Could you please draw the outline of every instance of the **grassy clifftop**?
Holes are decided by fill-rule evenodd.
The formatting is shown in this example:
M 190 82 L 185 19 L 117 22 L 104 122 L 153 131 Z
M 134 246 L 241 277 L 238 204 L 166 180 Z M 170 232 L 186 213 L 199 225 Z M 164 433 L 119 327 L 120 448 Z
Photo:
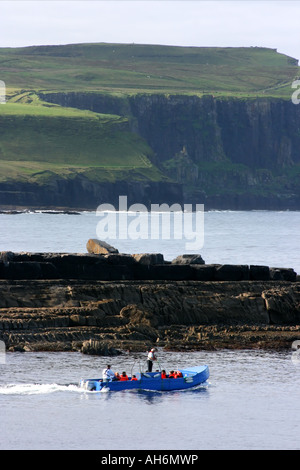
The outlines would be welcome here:
M 134 93 L 139 92 L 189 93 L 198 94 L 207 93 L 250 96 L 255 95 L 290 96 L 290 84 L 298 71 L 297 60 L 268 48 L 235 48 L 185 47 L 127 44 L 75 44 L 56 46 L 39 46 L 20 48 L 0 48 L 1 80 L 5 81 L 8 88 L 43 89 L 55 91 L 98 91 Z

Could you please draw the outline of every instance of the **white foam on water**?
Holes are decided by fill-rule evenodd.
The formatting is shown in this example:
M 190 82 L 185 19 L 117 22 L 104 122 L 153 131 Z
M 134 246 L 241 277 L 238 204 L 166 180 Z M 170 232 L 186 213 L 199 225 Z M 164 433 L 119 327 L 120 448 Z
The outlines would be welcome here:
M 29 395 L 48 394 L 56 392 L 66 391 L 70 392 L 80 392 L 81 390 L 79 387 L 73 384 L 67 385 L 59 385 L 54 383 L 50 384 L 35 384 L 30 383 L 26 384 L 8 384 L 0 386 L 0 395 Z

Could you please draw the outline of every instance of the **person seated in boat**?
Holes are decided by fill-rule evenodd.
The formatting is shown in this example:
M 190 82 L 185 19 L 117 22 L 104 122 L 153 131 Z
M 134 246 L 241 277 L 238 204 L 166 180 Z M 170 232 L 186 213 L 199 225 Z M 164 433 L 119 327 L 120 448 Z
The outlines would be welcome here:
M 166 372 L 165 370 L 162 370 L 161 374 L 161 378 L 164 379 L 168 378 L 167 377 Z
M 119 381 L 120 380 L 120 376 L 119 372 L 116 372 L 115 375 L 114 380 Z
M 131 381 L 137 381 L 136 375 L 132 375 Z
M 123 381 L 127 381 L 128 379 L 128 377 L 125 371 L 123 371 L 120 377 L 120 380 Z
M 104 382 L 108 382 L 113 380 L 115 376 L 115 375 L 111 369 L 111 365 L 107 365 L 107 366 L 104 370 L 103 368 L 102 377 Z
M 181 372 L 180 371 L 176 371 L 175 374 L 175 378 L 182 378 L 183 376 Z
M 169 374 L 168 378 L 175 378 L 175 374 L 173 370 L 171 370 Z

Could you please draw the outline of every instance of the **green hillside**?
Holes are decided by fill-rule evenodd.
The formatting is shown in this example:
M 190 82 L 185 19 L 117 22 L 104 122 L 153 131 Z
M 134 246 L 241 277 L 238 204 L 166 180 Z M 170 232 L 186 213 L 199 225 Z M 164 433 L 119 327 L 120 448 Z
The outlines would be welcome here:
M 47 179 L 56 175 L 67 177 L 80 173 L 86 175 L 92 180 L 105 181 L 114 181 L 120 178 L 129 178 L 132 171 L 137 179 L 149 178 L 155 180 L 163 178 L 161 174 L 151 163 L 148 157 L 152 152 L 143 139 L 129 131 L 127 118 L 113 115 L 94 113 L 90 111 L 83 111 L 73 108 L 66 108 L 41 102 L 33 93 L 23 93 L 13 97 L 10 101 L 0 107 L 0 182 L 9 179 L 43 183 Z M 14 103 L 16 96 L 20 98 Z
M 1 78 L 8 88 L 62 91 L 101 91 L 134 93 L 142 91 L 172 93 L 205 93 L 212 92 L 217 94 L 242 95 L 264 94 L 282 96 L 290 95 L 290 84 L 298 71 L 297 60 L 268 48 L 209 48 L 124 44 L 80 44 L 76 45 L 48 46 L 37 46 L 21 48 L 0 48 L 0 62 Z

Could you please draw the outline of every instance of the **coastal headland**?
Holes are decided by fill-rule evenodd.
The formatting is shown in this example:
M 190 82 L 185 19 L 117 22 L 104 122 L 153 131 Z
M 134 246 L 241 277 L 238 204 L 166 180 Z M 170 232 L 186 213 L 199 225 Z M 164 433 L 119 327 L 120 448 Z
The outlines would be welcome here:
M 153 345 L 171 350 L 196 350 L 266 348 L 279 349 L 290 348 L 294 341 L 300 340 L 300 286 L 299 277 L 293 269 L 262 266 L 206 264 L 200 255 L 182 255 L 171 261 L 165 261 L 162 254 L 126 254 L 111 252 L 107 246 L 103 253 L 27 253 L 0 252 L 0 338 L 5 344 L 7 351 L 80 351 L 87 354 L 104 355 L 116 355 L 128 351 L 142 351 Z M 92 239 L 88 245 L 94 249 Z
M 297 104 L 299 71 L 298 60 L 270 48 L 258 47 L 185 47 L 154 45 L 97 43 L 0 48 L 1 81 L 6 84 L 6 102 L 0 109 L 1 144 L 0 155 L 0 209 L 43 209 L 94 210 L 100 204 L 116 204 L 120 194 L 127 195 L 129 205 L 139 202 L 149 207 L 152 203 L 204 204 L 206 210 L 300 210 L 300 135 L 299 130 L 300 108 Z

